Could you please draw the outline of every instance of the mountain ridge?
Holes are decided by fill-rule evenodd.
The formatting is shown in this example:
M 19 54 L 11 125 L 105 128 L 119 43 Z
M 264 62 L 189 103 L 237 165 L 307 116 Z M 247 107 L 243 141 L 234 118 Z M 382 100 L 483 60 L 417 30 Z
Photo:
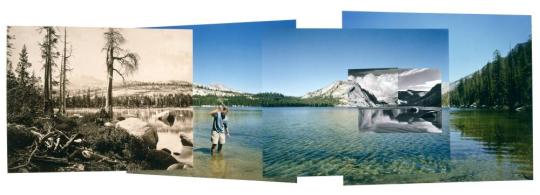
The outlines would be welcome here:
M 355 107 L 380 107 L 385 105 L 388 103 L 381 101 L 379 101 L 376 96 L 360 86 L 357 82 L 350 80 L 342 81 L 344 80 L 338 80 L 325 87 L 319 89 L 308 93 L 301 97 L 303 99 L 313 98 L 320 97 L 327 97 L 336 98 L 340 101 L 338 106 Z

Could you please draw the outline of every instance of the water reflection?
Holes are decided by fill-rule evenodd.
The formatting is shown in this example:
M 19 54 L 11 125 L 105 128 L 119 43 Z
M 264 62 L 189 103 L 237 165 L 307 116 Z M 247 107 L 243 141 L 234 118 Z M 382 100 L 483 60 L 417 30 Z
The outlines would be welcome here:
M 442 133 L 441 112 L 441 108 L 417 107 L 402 107 L 404 108 L 384 109 L 359 109 L 358 114 L 358 127 L 361 132 L 392 133 Z
M 211 158 L 210 165 L 211 169 L 212 177 L 221 178 L 222 178 L 227 174 L 228 170 L 227 162 L 224 157 L 223 154 L 224 153 L 218 153 L 214 155 L 213 154 Z
M 526 112 L 492 111 L 494 110 L 452 110 L 450 121 L 452 132 L 452 156 L 455 164 L 463 169 L 473 167 L 477 173 L 473 178 L 468 178 L 463 180 L 496 180 L 519 179 L 532 179 L 533 175 L 533 170 L 532 161 L 533 157 L 532 130 L 532 113 Z M 476 167 L 477 164 L 482 164 L 482 167 Z

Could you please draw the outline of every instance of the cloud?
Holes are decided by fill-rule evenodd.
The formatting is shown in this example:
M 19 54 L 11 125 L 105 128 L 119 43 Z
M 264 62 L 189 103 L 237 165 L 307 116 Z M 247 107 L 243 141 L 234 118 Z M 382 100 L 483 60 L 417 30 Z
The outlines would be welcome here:
M 400 73 L 399 76 L 402 77 L 413 76 L 411 75 L 419 74 L 421 73 L 430 70 L 427 68 L 413 68 L 415 69 L 410 69 Z
M 376 96 L 378 100 L 384 101 L 390 104 L 394 103 L 397 99 L 398 83 L 398 74 L 382 74 L 378 76 L 374 75 L 370 73 L 362 77 L 356 77 L 356 81 L 360 86 Z
M 437 84 L 441 83 L 441 80 L 433 80 L 431 81 L 427 81 L 421 84 L 420 84 L 413 86 L 410 87 L 411 90 L 424 91 L 428 91 L 432 88 Z
M 437 83 L 429 83 L 437 81 L 440 83 L 441 77 L 440 73 L 438 69 L 428 68 L 416 68 L 414 69 L 402 69 L 399 74 L 398 82 L 398 86 L 399 90 L 403 91 L 408 90 L 418 90 L 427 91 Z

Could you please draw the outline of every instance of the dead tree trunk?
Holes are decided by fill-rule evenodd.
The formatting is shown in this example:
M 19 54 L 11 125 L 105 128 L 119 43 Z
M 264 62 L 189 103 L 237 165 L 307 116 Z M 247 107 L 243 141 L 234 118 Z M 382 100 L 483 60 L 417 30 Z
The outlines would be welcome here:
M 113 105 L 112 101 L 113 97 L 112 93 L 113 87 L 113 78 L 114 62 L 113 55 L 114 53 L 113 48 L 109 48 L 107 52 L 108 52 L 106 61 L 107 65 L 107 71 L 108 83 L 106 100 L 105 109 L 107 113 L 108 117 L 112 119 L 113 115 Z
M 61 114 L 65 114 L 66 104 L 66 98 L 65 100 L 66 92 L 66 82 L 67 58 L 70 56 L 67 56 L 67 31 L 65 26 L 64 28 L 64 46 L 63 51 L 61 68 L 60 77 L 60 88 L 59 92 L 60 96 L 60 107 L 59 111 Z
M 51 36 L 51 27 L 47 27 L 46 30 L 46 34 L 45 57 L 45 61 L 44 88 L 44 112 L 45 116 L 52 116 L 53 112 L 53 111 L 50 98 L 51 96 L 51 90 L 50 92 L 51 86 L 51 78 L 52 60 L 52 56 L 51 49 L 52 51 L 51 41 L 52 43 Z
M 108 82 L 105 110 L 107 113 L 108 117 L 112 119 L 113 115 L 113 76 L 115 71 L 125 82 L 124 75 L 128 75 L 137 70 L 139 62 L 138 54 L 132 53 L 125 49 L 119 47 L 125 40 L 118 30 L 111 28 L 106 32 L 104 34 L 106 43 L 104 49 L 107 53 L 106 61 Z M 118 68 L 114 66 L 115 61 L 118 62 Z

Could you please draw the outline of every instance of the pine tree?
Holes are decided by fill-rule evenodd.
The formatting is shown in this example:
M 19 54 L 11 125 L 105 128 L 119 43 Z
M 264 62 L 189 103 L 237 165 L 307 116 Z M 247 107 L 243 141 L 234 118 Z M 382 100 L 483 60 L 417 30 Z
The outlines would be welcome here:
M 20 86 L 27 86 L 31 81 L 30 74 L 28 71 L 28 70 L 32 65 L 28 60 L 28 56 L 26 44 L 25 46 L 24 44 L 20 54 L 19 55 L 19 61 L 16 67 L 16 72 Z
M 12 70 L 12 63 L 10 59 L 11 55 L 12 57 L 13 43 L 11 42 L 14 38 L 15 40 L 15 36 L 11 34 L 11 27 L 9 26 L 7 27 L 6 44 L 6 63 L 7 67 L 6 67 L 9 74 Z
M 56 45 L 58 41 L 58 36 L 54 27 L 47 26 L 38 28 L 40 33 L 44 33 L 43 41 L 40 43 L 42 55 L 44 62 L 44 85 L 43 87 L 44 91 L 43 98 L 44 114 L 47 116 L 53 116 L 53 101 L 52 97 L 53 91 L 52 89 L 53 81 L 52 77 L 53 73 L 53 68 L 56 66 L 55 59 L 58 58 L 59 54 L 56 50 Z
M 139 65 L 139 58 L 137 54 L 128 51 L 120 46 L 126 41 L 124 37 L 118 29 L 110 28 L 104 34 L 105 41 L 105 45 L 102 51 L 106 51 L 106 60 L 108 83 L 106 100 L 105 109 L 107 112 L 109 117 L 112 118 L 113 114 L 113 97 L 112 93 L 113 87 L 113 77 L 115 72 L 125 80 L 125 76 L 127 76 L 137 70 Z M 116 62 L 120 66 L 114 66 Z
M 516 108 L 522 106 L 532 105 L 532 41 L 530 38 L 527 42 L 519 44 L 509 51 L 507 55 L 503 57 L 498 50 L 495 50 L 492 61 L 487 63 L 484 67 L 474 73 L 469 77 L 460 79 L 456 89 L 449 92 L 449 104 L 453 106 L 469 106 L 472 104 L 476 104 L 480 106 Z

